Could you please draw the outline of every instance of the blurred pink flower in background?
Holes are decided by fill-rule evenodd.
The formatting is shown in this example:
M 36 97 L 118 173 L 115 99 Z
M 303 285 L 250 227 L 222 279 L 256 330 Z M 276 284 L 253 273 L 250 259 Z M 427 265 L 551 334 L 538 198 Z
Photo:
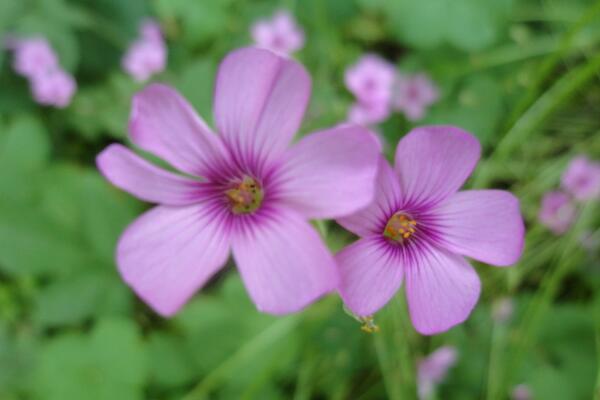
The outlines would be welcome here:
M 167 48 L 159 25 L 155 22 L 151 20 L 145 20 L 141 25 L 138 39 L 133 42 L 124 56 L 122 62 L 123 69 L 137 81 L 142 82 L 148 80 L 151 76 L 164 70 L 167 62 Z
M 445 378 L 449 369 L 456 364 L 458 357 L 457 350 L 452 346 L 444 346 L 439 348 L 425 358 L 419 361 L 418 366 L 418 392 L 420 400 L 425 400 L 429 398 L 434 391 L 436 385 L 440 384 Z
M 77 87 L 76 83 L 72 75 L 62 69 L 58 62 L 58 57 L 47 40 L 43 38 L 39 38 L 24 39 L 10 38 L 7 43 L 8 47 L 14 51 L 14 61 L 13 66 L 16 72 L 28 78 L 32 95 L 35 101 L 40 104 L 63 108 L 69 105 Z
M 368 54 L 361 57 L 357 62 L 346 69 L 344 78 L 346 86 L 350 92 L 354 95 L 359 103 L 371 106 L 379 106 L 383 104 L 388 105 L 391 99 L 393 86 L 395 77 L 395 70 L 393 64 L 374 54 Z
M 251 35 L 255 43 L 259 46 L 279 53 L 284 55 L 288 55 L 297 51 L 303 47 L 305 39 L 303 30 L 297 24 L 293 16 L 288 11 L 282 10 L 275 13 L 271 19 L 265 19 L 255 22 L 251 29 Z
M 514 312 L 514 302 L 511 298 L 505 297 L 499 299 L 495 301 L 492 307 L 492 317 L 496 322 L 500 323 L 504 323 L 508 321 L 512 316 Z
M 525 384 L 520 384 L 516 386 L 512 389 L 511 396 L 511 400 L 532 400 L 533 396 L 531 391 L 529 387 Z
M 538 216 L 541 223 L 552 231 L 555 235 L 560 235 L 566 232 L 573 222 L 576 216 L 576 209 L 571 199 L 566 193 L 559 191 L 553 191 L 546 193 L 542 199 L 541 206 Z
M 380 309 L 395 295 L 404 280 L 410 315 L 416 330 L 423 334 L 433 334 L 445 331 L 467 318 L 477 302 L 480 292 L 480 279 L 466 257 L 497 266 L 507 266 L 515 263 L 521 256 L 524 240 L 524 227 L 518 199 L 509 192 L 500 190 L 474 190 L 458 191 L 472 172 L 479 159 L 481 148 L 478 140 L 471 134 L 453 126 L 425 126 L 414 129 L 399 142 L 396 151 L 394 169 L 381 157 L 376 187 L 376 197 L 370 205 L 349 216 L 336 219 L 342 226 L 359 236 L 359 240 L 340 251 L 336 256 L 340 270 L 340 294 L 346 305 L 356 316 L 368 316 Z
M 274 314 L 283 314 L 298 311 L 324 294 L 337 288 L 338 274 L 334 258 L 308 220 L 344 216 L 366 206 L 373 198 L 379 148 L 371 133 L 358 125 L 342 125 L 305 136 L 298 143 L 290 144 L 302 121 L 310 96 L 311 80 L 304 68 L 293 60 L 264 49 L 245 48 L 231 52 L 219 65 L 214 94 L 214 116 L 218 133 L 213 132 L 176 91 L 165 85 L 151 84 L 134 97 L 129 127 L 131 141 L 142 149 L 162 158 L 183 174 L 169 172 L 153 165 L 122 145 L 112 144 L 98 156 L 97 163 L 102 174 L 116 186 L 144 200 L 159 204 L 132 223 L 122 235 L 117 246 L 117 265 L 123 278 L 145 302 L 162 315 L 172 315 L 225 264 L 231 252 L 251 298 L 259 310 Z
M 357 102 L 350 109 L 348 115 L 348 121 L 358 124 L 366 126 L 379 123 L 387 119 L 390 114 L 389 103 L 378 103 L 368 104 Z
M 412 75 L 399 74 L 394 87 L 393 104 L 394 109 L 403 113 L 409 121 L 414 121 L 419 120 L 423 118 L 428 107 L 436 101 L 439 97 L 438 89 L 428 76 L 423 73 Z
M 46 71 L 58 68 L 58 57 L 46 39 L 37 37 L 39 38 L 21 39 L 14 39 L 9 41 L 8 47 L 12 49 L 14 53 L 14 58 L 13 65 L 14 69 L 17 73 L 30 79 L 42 74 L 46 73 Z
M 41 104 L 54 106 L 59 108 L 63 108 L 69 105 L 77 87 L 76 83 L 72 76 L 59 68 L 55 68 L 47 71 L 45 73 L 37 75 L 31 79 L 30 83 L 33 96 L 36 101 Z
M 572 160 L 562 176 L 562 187 L 574 196 L 574 198 L 581 201 L 584 201 L 600 197 L 600 163 L 590 161 L 586 156 L 578 156 Z

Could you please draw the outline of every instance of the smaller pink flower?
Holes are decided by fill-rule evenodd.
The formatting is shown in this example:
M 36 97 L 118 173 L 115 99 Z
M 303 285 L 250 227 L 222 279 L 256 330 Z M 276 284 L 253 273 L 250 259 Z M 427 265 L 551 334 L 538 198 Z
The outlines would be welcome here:
M 30 79 L 44 73 L 49 69 L 54 69 L 58 67 L 58 59 L 56 54 L 46 39 L 42 38 L 33 38 L 29 39 L 15 39 L 10 41 L 9 45 L 14 51 L 14 60 L 13 65 L 14 69 L 17 73 Z
M 298 26 L 293 16 L 288 11 L 277 11 L 270 20 L 264 19 L 258 21 L 251 27 L 251 35 L 256 44 L 261 47 L 286 55 L 290 54 L 301 49 L 304 45 L 305 37 L 302 28 Z
M 574 221 L 576 214 L 576 210 L 574 205 L 568 195 L 560 191 L 553 191 L 547 193 L 544 195 L 538 217 L 541 223 L 552 231 L 555 235 L 560 235 L 566 232 Z
M 515 386 L 511 394 L 511 399 L 514 400 L 532 400 L 533 396 L 530 389 L 527 385 L 523 384 L 518 384 L 520 385 Z
M 363 104 L 387 104 L 391 99 L 395 76 L 395 70 L 393 65 L 379 56 L 372 54 L 367 54 L 360 58 L 358 62 L 348 68 L 345 73 L 345 84 L 349 91 L 354 94 L 358 101 Z
M 69 105 L 77 87 L 76 83 L 73 77 L 68 73 L 59 68 L 54 68 L 33 77 L 30 82 L 31 90 L 35 101 L 43 105 L 48 105 L 63 108 Z
M 398 75 L 395 87 L 393 103 L 393 107 L 397 110 L 404 113 L 407 119 L 414 121 L 422 119 L 424 116 L 427 108 L 439 98 L 439 93 L 437 88 L 430 78 L 425 73 L 421 73 L 412 76 L 404 75 Z
M 584 201 L 600 197 L 600 163 L 590 161 L 586 156 L 578 156 L 572 160 L 562 177 L 562 187 L 573 195 L 577 200 Z
M 419 398 L 423 400 L 431 396 L 434 390 L 435 386 L 442 382 L 445 378 L 449 369 L 455 365 L 458 357 L 456 349 L 451 346 L 445 346 L 439 348 L 428 356 L 420 361 L 418 367 L 418 390 Z
M 371 104 L 359 103 L 354 104 L 349 110 L 348 119 L 350 122 L 366 126 L 382 122 L 388 118 L 390 114 L 389 104 L 385 102 L 379 102 Z
M 145 21 L 140 28 L 140 36 L 129 48 L 122 61 L 123 69 L 137 81 L 142 82 L 146 81 L 153 75 L 161 72 L 165 69 L 167 60 L 167 49 L 158 24 L 152 21 Z

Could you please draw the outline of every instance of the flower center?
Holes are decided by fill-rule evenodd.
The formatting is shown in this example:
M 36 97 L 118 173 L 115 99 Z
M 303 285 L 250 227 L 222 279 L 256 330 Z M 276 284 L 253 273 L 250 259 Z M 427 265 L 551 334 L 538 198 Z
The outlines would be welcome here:
M 244 176 L 241 182 L 236 184 L 225 192 L 227 198 L 230 204 L 232 212 L 235 214 L 242 214 L 251 213 L 257 210 L 262 203 L 264 196 L 264 191 L 258 182 L 254 179 L 248 176 Z
M 415 234 L 416 230 L 417 222 L 408 215 L 401 212 L 397 212 L 389 219 L 384 230 L 383 235 L 388 238 L 399 243 L 403 243 Z

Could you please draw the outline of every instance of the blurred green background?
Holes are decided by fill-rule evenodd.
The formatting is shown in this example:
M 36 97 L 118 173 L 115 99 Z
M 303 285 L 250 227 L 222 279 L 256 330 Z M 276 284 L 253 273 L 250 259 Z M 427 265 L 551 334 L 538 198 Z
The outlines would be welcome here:
M 219 0 L 0 0 L 0 34 L 44 35 L 58 52 L 62 66 L 75 76 L 79 87 L 71 105 L 63 110 L 41 107 L 32 101 L 26 80 L 14 74 L 10 52 L 0 52 L 0 399 L 98 400 L 161 399 L 415 399 L 417 361 L 441 345 L 456 346 L 460 359 L 433 396 L 438 399 L 508 399 L 515 384 L 528 384 L 535 399 L 562 400 L 599 398 L 600 294 L 600 259 L 598 245 L 583 247 L 581 235 L 599 231 L 600 213 L 597 200 L 580 207 L 575 225 L 563 236 L 555 236 L 536 221 L 542 194 L 559 186 L 562 171 L 573 156 L 581 153 L 600 160 L 600 3 L 589 0 L 316 0 L 281 1 Z M 170 321 L 160 318 L 135 298 L 117 274 L 113 257 L 116 240 L 124 227 L 149 206 L 106 184 L 94 167 L 94 156 L 110 142 L 125 141 L 131 95 L 142 87 L 121 70 L 120 60 L 144 16 L 154 16 L 164 28 L 169 53 L 167 70 L 153 78 L 176 86 L 209 122 L 214 74 L 220 59 L 231 50 L 251 43 L 249 31 L 252 22 L 282 8 L 291 10 L 306 33 L 306 45 L 296 56 L 312 74 L 314 91 L 302 134 L 343 121 L 353 100 L 343 83 L 343 70 L 365 52 L 374 52 L 397 64 L 401 71 L 426 71 L 441 88 L 441 97 L 421 123 L 456 124 L 476 134 L 485 146 L 484 156 L 469 187 L 510 189 L 520 198 L 528 229 L 526 251 L 520 263 L 510 270 L 476 266 L 483 282 L 482 299 L 467 322 L 441 335 L 426 338 L 414 332 L 400 296 L 374 317 L 382 331 L 368 335 L 343 309 L 339 299 L 331 295 L 299 314 L 281 318 L 259 314 L 251 303 L 232 264 Z M 397 113 L 377 128 L 388 142 L 388 153 L 413 125 Z M 333 251 L 354 239 L 331 221 L 319 226 Z M 493 321 L 491 308 L 504 296 L 514 300 L 515 312 L 507 321 Z

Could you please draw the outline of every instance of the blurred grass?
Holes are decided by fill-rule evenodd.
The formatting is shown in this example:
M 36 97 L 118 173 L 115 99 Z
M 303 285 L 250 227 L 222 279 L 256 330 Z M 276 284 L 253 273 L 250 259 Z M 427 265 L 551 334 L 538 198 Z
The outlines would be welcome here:
M 293 1 L 205 0 L 198 2 L 179 0 L 5 0 L 0 2 L 0 34 L 45 34 L 59 53 L 62 65 L 75 74 L 80 88 L 71 106 L 64 110 L 41 108 L 31 100 L 26 83 L 11 71 L 11 55 L 0 51 L 0 399 L 253 399 L 409 399 L 415 397 L 417 360 L 443 344 L 457 346 L 460 361 L 434 395 L 438 399 L 506 399 L 515 384 L 528 383 L 537 399 L 587 399 L 600 396 L 599 352 L 600 344 L 600 257 L 598 248 L 587 250 L 580 245 L 581 233 L 600 230 L 600 213 L 596 203 L 582 209 L 575 227 L 566 236 L 554 237 L 536 219 L 542 193 L 558 187 L 561 174 L 570 158 L 581 152 L 600 160 L 600 2 L 584 0 L 432 0 L 313 0 Z M 211 120 L 212 85 L 218 61 L 233 48 L 251 43 L 248 31 L 253 20 L 269 15 L 280 6 L 292 10 L 306 31 L 307 45 L 297 56 L 314 78 L 313 96 L 302 134 L 342 121 L 353 99 L 343 86 L 343 69 L 364 52 L 377 52 L 407 71 L 428 70 L 443 94 L 422 123 L 454 123 L 474 132 L 485 146 L 484 157 L 469 185 L 510 189 L 520 198 L 528 229 L 526 251 L 518 265 L 510 270 L 477 266 L 483 282 L 482 299 L 468 322 L 442 335 L 421 338 L 410 325 L 401 295 L 374 317 L 382 332 L 370 335 L 360 331 L 360 324 L 345 314 L 339 300 L 331 295 L 300 314 L 279 319 L 258 313 L 249 300 L 233 267 L 221 274 L 172 320 L 162 320 L 137 300 L 119 278 L 113 263 L 114 247 L 119 234 L 146 206 L 104 183 L 92 164 L 96 153 L 112 140 L 126 141 L 126 124 L 131 95 L 141 87 L 120 71 L 120 58 L 142 18 L 155 15 L 166 30 L 169 48 L 169 68 L 156 79 L 176 85 L 207 120 Z M 376 128 L 386 140 L 386 153 L 391 156 L 396 142 L 414 126 L 398 114 Z M 500 296 L 510 296 L 516 303 L 515 315 L 502 325 L 491 320 L 491 304 Z M 320 223 L 319 229 L 332 249 L 338 249 L 353 238 L 333 223 Z

